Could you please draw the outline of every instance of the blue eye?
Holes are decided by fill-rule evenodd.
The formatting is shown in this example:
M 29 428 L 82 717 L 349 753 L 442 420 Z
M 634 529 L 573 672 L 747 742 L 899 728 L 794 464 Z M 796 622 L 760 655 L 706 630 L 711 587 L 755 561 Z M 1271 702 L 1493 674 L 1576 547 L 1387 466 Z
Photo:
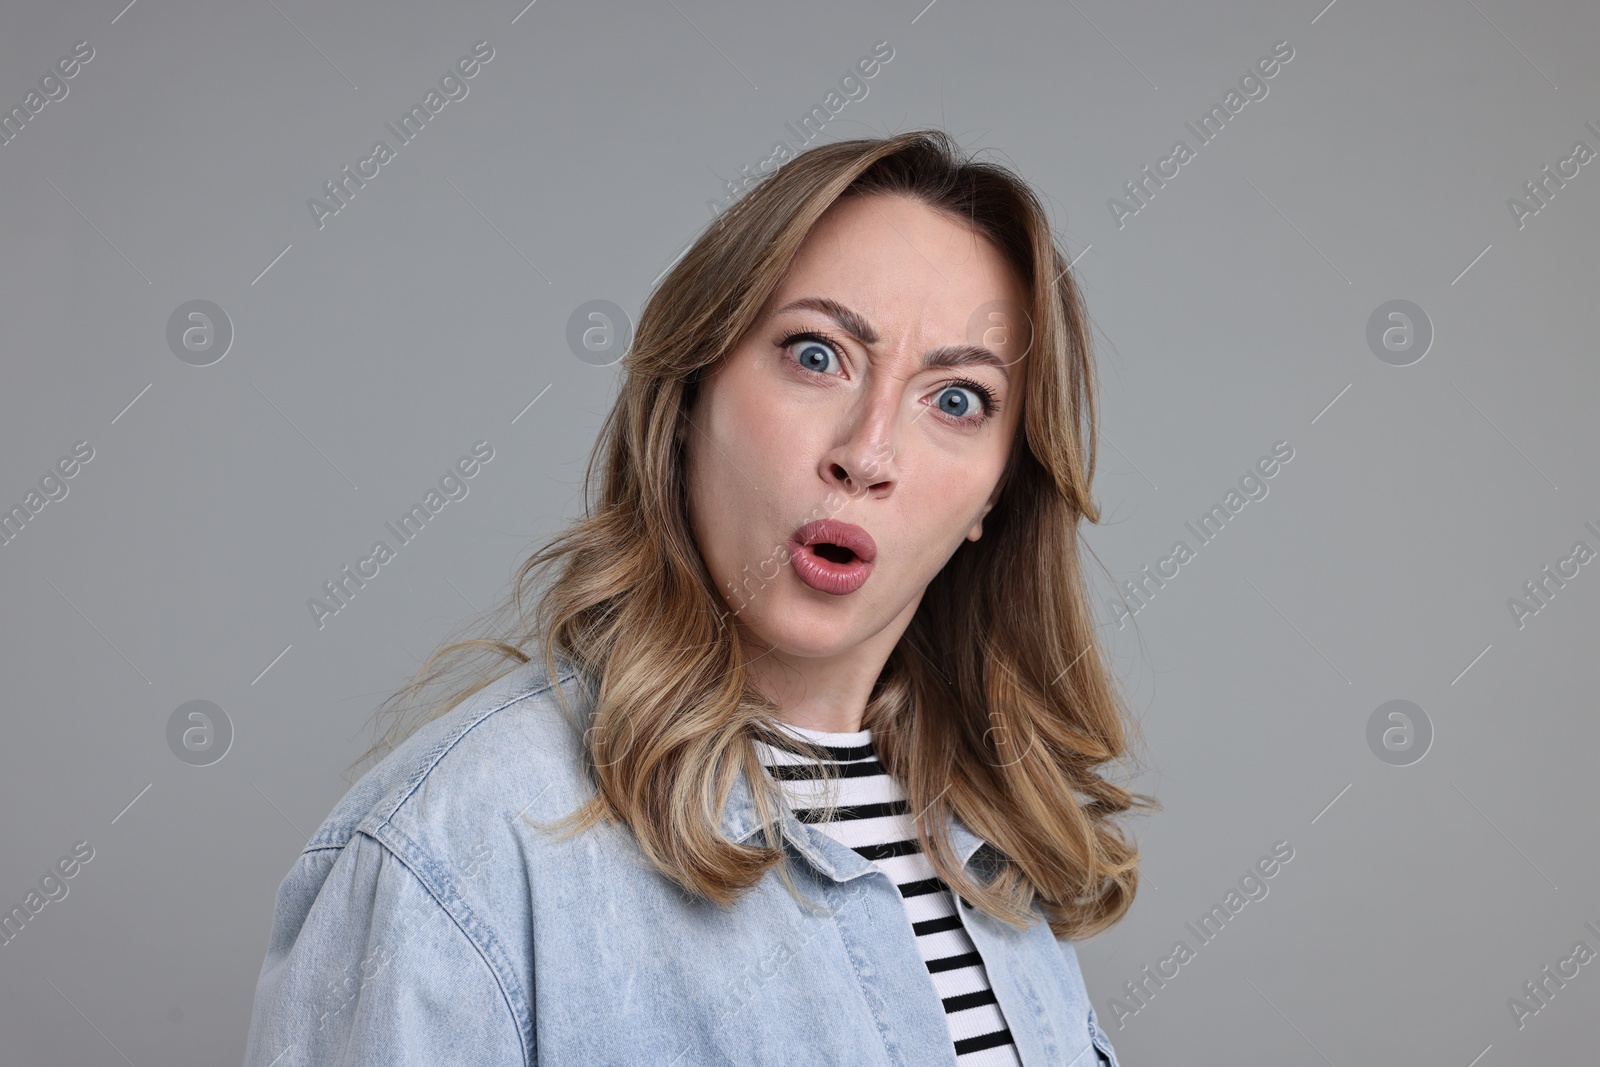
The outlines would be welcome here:
M 936 407 L 944 417 L 954 422 L 976 426 L 997 415 L 1000 409 L 999 402 L 990 388 L 980 383 L 968 380 L 964 380 L 947 385 L 940 393 Z M 979 410 L 975 415 L 969 413 L 975 404 L 964 397 L 961 393 L 969 393 L 978 398 L 976 403 Z
M 816 341 L 808 341 L 798 349 L 796 358 L 801 366 L 811 370 L 825 371 L 828 366 L 829 357 L 836 357 L 834 352 L 826 345 Z
M 934 406 L 946 421 L 962 426 L 976 427 L 995 417 L 1000 411 L 1000 402 L 991 388 L 971 379 L 961 379 L 944 385 Z M 843 362 L 836 342 L 815 331 L 789 333 L 775 343 L 801 369 L 822 374 L 831 374 L 830 361 Z M 969 394 L 977 398 L 974 402 L 961 394 Z
M 976 394 L 973 390 L 963 387 L 951 386 L 940 392 L 939 409 L 952 417 L 962 418 L 966 417 L 969 409 L 975 404 L 981 404 L 981 398 L 976 401 L 968 401 L 962 393 Z

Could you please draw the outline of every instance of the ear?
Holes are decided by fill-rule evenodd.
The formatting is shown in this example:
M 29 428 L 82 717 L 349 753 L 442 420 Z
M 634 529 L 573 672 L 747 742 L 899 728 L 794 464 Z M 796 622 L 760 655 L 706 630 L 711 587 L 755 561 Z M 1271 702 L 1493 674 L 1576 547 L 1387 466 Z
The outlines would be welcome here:
M 982 512 L 971 528 L 966 536 L 966 540 L 975 542 L 982 537 L 982 520 L 993 507 L 998 497 L 998 489 L 986 503 Z

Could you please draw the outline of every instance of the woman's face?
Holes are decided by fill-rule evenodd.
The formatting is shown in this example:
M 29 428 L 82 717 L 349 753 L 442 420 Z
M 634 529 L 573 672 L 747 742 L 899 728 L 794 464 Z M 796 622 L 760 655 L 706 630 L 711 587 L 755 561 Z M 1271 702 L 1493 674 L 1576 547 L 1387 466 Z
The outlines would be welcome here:
M 758 646 L 787 658 L 828 659 L 869 644 L 885 658 L 909 623 L 926 587 L 965 539 L 979 539 L 1020 420 L 1029 346 L 1023 285 L 997 249 L 968 226 L 906 197 L 875 195 L 837 201 L 813 227 L 779 288 L 749 331 L 703 383 L 690 416 L 686 455 L 690 519 L 700 552 L 729 609 Z M 856 526 L 871 540 L 849 552 L 830 546 L 804 548 L 793 536 L 806 524 L 829 519 Z M 852 532 L 824 524 L 811 534 L 848 543 Z

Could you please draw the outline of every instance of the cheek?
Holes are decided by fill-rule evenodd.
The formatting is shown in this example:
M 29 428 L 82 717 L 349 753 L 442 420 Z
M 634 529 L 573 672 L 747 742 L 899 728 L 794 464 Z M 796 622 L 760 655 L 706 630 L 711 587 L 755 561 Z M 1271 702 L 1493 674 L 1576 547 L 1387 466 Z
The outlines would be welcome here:
M 721 459 L 709 442 L 702 438 L 686 458 L 685 472 L 690 533 L 715 589 L 726 595 L 738 567 L 729 565 L 739 554 L 736 525 L 730 522 L 730 516 L 737 514 L 740 504 L 737 498 L 729 495 L 731 486 Z
M 718 440 L 707 410 L 694 414 L 685 446 L 684 465 L 685 492 L 691 529 L 701 553 L 713 575 L 717 576 L 717 560 L 723 553 L 719 551 L 724 537 L 724 518 L 737 504 L 728 495 L 732 487 L 725 457 L 725 446 Z
M 699 404 L 688 432 L 690 438 L 685 457 L 685 473 L 691 522 L 703 558 L 720 587 L 736 570 L 751 548 L 743 542 L 764 526 L 789 483 L 788 472 L 798 452 L 772 405 L 734 379 L 726 379 Z
M 706 428 L 717 449 L 730 484 L 727 491 L 733 499 L 747 501 L 763 514 L 772 510 L 772 503 L 780 501 L 816 467 L 824 435 L 820 413 L 786 401 L 786 397 L 758 374 L 750 373 L 730 378 L 709 408 L 711 423 Z
M 900 487 L 904 502 L 901 512 L 902 529 L 909 542 L 916 545 L 916 567 L 930 580 L 962 545 L 974 522 L 981 514 L 994 480 L 970 465 L 931 467 L 904 478 Z

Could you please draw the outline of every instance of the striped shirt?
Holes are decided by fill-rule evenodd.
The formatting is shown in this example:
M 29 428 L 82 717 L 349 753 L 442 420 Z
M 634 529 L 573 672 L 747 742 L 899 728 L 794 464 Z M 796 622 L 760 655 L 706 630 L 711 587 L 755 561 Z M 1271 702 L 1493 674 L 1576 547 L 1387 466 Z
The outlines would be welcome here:
M 839 765 L 833 821 L 824 821 L 827 784 L 807 757 L 756 741 L 759 759 L 779 784 L 800 822 L 812 825 L 873 863 L 897 885 L 935 993 L 941 1000 L 960 1067 L 1021 1067 L 1007 1024 L 989 982 L 986 969 L 958 914 L 953 893 L 921 851 L 902 784 L 886 772 L 871 743 L 871 730 L 837 734 L 783 723 L 783 727 L 825 747 L 831 762 Z

